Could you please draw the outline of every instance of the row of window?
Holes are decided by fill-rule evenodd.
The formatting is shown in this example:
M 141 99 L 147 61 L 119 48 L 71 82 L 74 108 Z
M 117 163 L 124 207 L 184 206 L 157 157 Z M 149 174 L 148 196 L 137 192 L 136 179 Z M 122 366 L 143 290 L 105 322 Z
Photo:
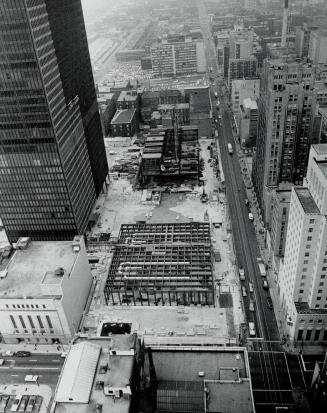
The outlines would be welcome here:
M 297 340 L 300 341 L 327 341 L 327 329 L 323 330 L 319 329 L 320 330 L 307 330 L 305 334 L 303 329 L 299 329 L 298 331 Z M 323 331 L 323 335 L 322 332 L 322 330 Z M 313 333 L 314 331 L 314 335 Z
M 27 324 L 27 320 L 21 315 L 15 318 L 12 314 L 10 317 L 12 325 L 16 331 L 21 327 L 17 326 L 20 324 L 21 326 L 24 330 L 28 329 Z M 32 330 L 34 330 L 37 328 L 35 325 L 35 318 L 34 321 L 31 315 L 27 315 L 28 322 Z M 39 329 L 43 329 L 45 328 L 44 323 L 40 315 L 37 315 L 36 317 L 38 324 Z M 48 327 L 52 330 L 53 329 L 53 325 L 51 320 L 49 316 L 47 315 L 45 316 L 47 323 Z M 18 321 L 19 318 L 19 324 Z

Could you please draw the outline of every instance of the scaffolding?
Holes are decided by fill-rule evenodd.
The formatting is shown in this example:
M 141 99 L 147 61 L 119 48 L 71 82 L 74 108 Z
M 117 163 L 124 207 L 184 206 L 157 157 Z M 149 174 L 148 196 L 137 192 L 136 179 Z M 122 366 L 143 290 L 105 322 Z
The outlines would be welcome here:
M 139 224 L 122 224 L 118 242 L 115 249 L 109 272 L 105 289 L 106 304 L 117 305 L 195 305 L 201 305 L 214 306 L 214 293 L 212 264 L 212 252 L 210 236 L 210 223 L 191 222 L 193 223 Z

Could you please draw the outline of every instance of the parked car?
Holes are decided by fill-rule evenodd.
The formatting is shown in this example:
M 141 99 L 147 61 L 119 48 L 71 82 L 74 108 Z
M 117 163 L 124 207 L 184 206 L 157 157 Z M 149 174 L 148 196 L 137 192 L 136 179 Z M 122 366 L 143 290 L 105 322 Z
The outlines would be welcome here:
M 239 269 L 239 276 L 241 281 L 244 281 L 245 279 L 245 272 L 243 268 L 241 266 Z
M 254 289 L 253 287 L 253 283 L 251 282 L 249 282 L 249 289 L 250 293 L 253 293 Z
M 33 409 L 36 402 L 36 396 L 30 396 L 26 409 L 26 412 L 32 412 Z
M 39 376 L 37 375 L 26 375 L 25 378 L 25 382 L 35 382 L 35 384 L 38 380 Z
M 242 289 L 242 293 L 243 297 L 246 297 L 247 296 L 247 292 L 245 287 L 243 285 Z
M 15 356 L 18 357 L 29 357 L 31 356 L 31 352 L 27 351 L 19 351 L 15 353 Z
M 6 409 L 8 402 L 10 398 L 9 396 L 5 395 L 6 396 L 2 396 L 2 397 L 0 405 L 0 413 L 4 413 Z
M 254 301 L 252 300 L 250 300 L 249 307 L 249 311 L 252 311 L 253 313 L 254 309 Z
M 269 285 L 267 281 L 268 280 L 263 280 L 263 288 L 265 289 L 269 289 Z
M 273 305 L 271 297 L 267 297 L 267 305 L 269 309 L 272 309 L 273 307 Z
M 20 412 L 24 412 L 26 408 L 29 398 L 29 396 L 28 395 L 24 395 L 22 398 L 18 411 Z
M 252 213 L 249 213 L 248 216 L 250 221 L 254 221 L 254 217 Z
M 11 350 L 7 350 L 4 354 L 6 356 L 14 356 L 15 354 L 15 352 Z
M 5 362 L 5 360 L 4 359 L 0 359 L 0 366 L 3 366 Z
M 22 398 L 22 395 L 17 395 L 14 400 L 11 406 L 10 411 L 13 412 L 17 412 L 18 408 Z

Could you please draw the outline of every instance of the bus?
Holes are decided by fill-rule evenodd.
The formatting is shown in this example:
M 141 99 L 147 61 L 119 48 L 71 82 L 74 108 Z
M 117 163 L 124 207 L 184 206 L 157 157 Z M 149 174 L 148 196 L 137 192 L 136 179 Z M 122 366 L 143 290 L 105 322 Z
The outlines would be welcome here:
M 228 150 L 229 154 L 233 154 L 233 149 L 231 143 L 228 143 Z

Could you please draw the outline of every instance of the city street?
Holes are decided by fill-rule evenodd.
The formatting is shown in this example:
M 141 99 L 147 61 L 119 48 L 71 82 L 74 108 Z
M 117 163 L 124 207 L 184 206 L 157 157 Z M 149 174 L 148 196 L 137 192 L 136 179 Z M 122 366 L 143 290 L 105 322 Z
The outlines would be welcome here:
M 33 354 L 29 357 L 12 357 L 2 356 L 4 363 L 0 368 L 0 383 L 7 384 L 15 384 L 24 383 L 25 375 L 38 375 L 39 377 L 38 384 L 46 384 L 54 389 L 56 385 L 64 362 L 64 358 L 61 358 L 60 355 L 54 354 L 48 354 L 44 355 L 40 354 Z

